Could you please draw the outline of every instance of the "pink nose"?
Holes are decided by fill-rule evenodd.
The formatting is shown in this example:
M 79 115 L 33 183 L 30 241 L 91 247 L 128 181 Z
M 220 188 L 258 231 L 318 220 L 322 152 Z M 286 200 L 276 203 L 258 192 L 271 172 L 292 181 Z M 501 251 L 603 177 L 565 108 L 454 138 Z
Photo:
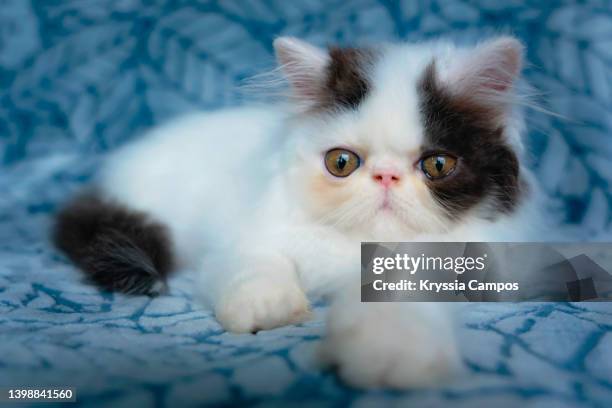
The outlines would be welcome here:
M 386 171 L 388 172 L 379 172 L 373 175 L 374 181 L 382 185 L 387 188 L 391 186 L 399 183 L 400 179 L 399 173 L 392 172 Z

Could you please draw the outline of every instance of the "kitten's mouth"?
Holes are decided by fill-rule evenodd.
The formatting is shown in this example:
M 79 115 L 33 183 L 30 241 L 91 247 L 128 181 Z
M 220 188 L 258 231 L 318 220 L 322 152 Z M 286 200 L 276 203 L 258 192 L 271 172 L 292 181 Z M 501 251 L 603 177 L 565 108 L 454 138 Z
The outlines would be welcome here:
M 382 202 L 379 208 L 380 210 L 387 211 L 391 211 L 393 210 L 390 197 L 387 191 L 385 194 Z

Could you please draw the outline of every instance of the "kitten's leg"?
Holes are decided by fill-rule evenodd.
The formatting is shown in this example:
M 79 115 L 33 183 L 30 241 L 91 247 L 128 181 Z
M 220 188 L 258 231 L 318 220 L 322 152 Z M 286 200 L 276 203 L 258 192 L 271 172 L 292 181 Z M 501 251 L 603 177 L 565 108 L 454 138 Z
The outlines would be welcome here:
M 452 321 L 447 305 L 443 304 L 415 302 L 411 303 L 360 303 L 358 289 L 354 288 L 351 292 L 340 295 L 331 305 L 327 323 L 327 336 L 323 343 L 322 354 L 324 361 L 337 369 L 340 377 L 351 385 L 359 387 L 387 387 L 404 389 L 432 385 L 458 369 L 460 359 L 453 333 Z
M 308 300 L 300 285 L 294 264 L 287 258 L 281 255 L 271 254 L 259 255 L 241 256 L 240 263 L 233 268 L 224 268 L 222 276 L 217 276 L 216 281 L 213 286 L 215 292 L 212 301 L 217 319 L 225 329 L 232 332 L 247 333 L 297 323 L 305 320 L 310 316 Z

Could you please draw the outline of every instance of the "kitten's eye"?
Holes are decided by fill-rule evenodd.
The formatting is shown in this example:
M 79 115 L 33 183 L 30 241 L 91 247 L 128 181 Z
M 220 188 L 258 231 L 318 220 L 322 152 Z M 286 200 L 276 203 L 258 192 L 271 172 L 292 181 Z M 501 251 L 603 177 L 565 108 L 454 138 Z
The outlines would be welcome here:
M 421 169 L 429 179 L 437 179 L 442 178 L 448 175 L 453 172 L 456 166 L 457 159 L 449 155 L 443 154 L 436 154 L 423 158 L 420 162 Z
M 346 149 L 337 148 L 329 151 L 325 154 L 325 165 L 328 171 L 333 175 L 337 177 L 346 177 L 355 171 L 360 165 L 360 159 L 358 155 Z

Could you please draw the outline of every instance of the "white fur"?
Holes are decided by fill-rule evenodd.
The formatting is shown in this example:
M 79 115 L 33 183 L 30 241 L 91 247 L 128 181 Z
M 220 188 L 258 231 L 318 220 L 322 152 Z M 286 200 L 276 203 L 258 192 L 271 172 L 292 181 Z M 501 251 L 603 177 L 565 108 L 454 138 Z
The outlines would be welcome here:
M 370 95 L 357 111 L 316 116 L 292 115 L 281 105 L 231 109 L 183 118 L 159 128 L 114 155 L 102 173 L 100 183 L 106 194 L 134 209 L 143 210 L 169 227 L 179 257 L 185 267 L 198 269 L 202 294 L 227 330 L 248 332 L 302 321 L 308 314 L 307 294 L 310 298 L 338 293 L 330 311 L 329 334 L 324 347 L 326 357 L 338 366 L 341 376 L 354 385 L 403 387 L 427 385 L 446 375 L 459 361 L 448 315 L 439 304 L 362 304 L 354 287 L 360 278 L 360 241 L 405 241 L 409 240 L 466 241 L 524 240 L 526 228 L 534 226 L 531 206 L 525 204 L 514 213 L 489 221 L 481 216 L 488 210 L 486 201 L 457 222 L 451 223 L 423 185 L 423 176 L 412 164 L 417 160 L 424 130 L 420 122 L 416 82 L 434 56 L 442 78 L 449 78 L 457 72 L 469 78 L 469 50 L 459 50 L 449 43 L 414 45 L 387 46 L 372 73 L 374 86 Z M 298 92 L 309 97 L 304 81 L 315 81 L 325 54 L 292 38 L 275 43 L 281 62 L 291 71 L 289 81 L 297 81 Z M 367 158 L 350 181 L 326 179 L 322 153 L 336 146 L 350 147 Z M 405 184 L 392 197 L 395 213 L 379 212 L 381 192 L 370 176 L 384 165 L 402 172 Z M 523 120 L 516 113 L 506 114 L 506 137 L 519 151 Z M 309 181 L 334 191 L 335 183 L 345 183 L 342 200 L 327 202 L 327 193 L 314 194 Z M 489 56 L 500 58 L 493 42 L 493 53 L 483 53 L 480 47 L 475 55 L 483 61 Z M 513 45 L 502 39 L 504 50 Z
M 321 356 L 324 363 L 335 365 L 342 379 L 353 386 L 362 387 L 389 387 L 403 389 L 413 387 L 431 386 L 438 381 L 448 379 L 449 375 L 460 372 L 460 360 L 457 345 L 454 339 L 453 310 L 445 303 L 362 303 L 354 300 L 359 297 L 358 286 L 343 292 L 332 305 L 329 312 L 327 324 L 327 337 L 321 350 Z

